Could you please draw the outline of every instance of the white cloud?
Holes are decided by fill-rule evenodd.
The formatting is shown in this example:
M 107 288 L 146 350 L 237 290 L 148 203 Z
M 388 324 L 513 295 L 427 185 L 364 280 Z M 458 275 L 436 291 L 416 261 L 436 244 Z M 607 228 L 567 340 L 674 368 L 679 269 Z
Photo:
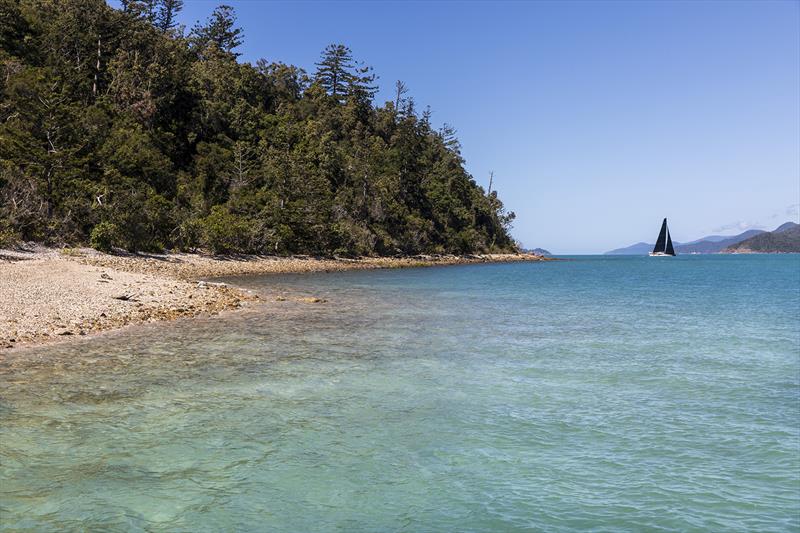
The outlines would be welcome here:
M 756 222 L 741 221 L 737 221 L 716 228 L 712 231 L 719 232 L 738 231 L 742 232 L 751 229 L 765 229 L 764 226 Z

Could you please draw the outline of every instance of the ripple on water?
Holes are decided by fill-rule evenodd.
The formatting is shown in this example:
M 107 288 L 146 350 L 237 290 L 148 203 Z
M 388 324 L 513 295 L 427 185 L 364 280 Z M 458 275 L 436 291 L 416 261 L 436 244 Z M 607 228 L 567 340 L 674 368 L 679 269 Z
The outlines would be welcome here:
M 322 305 L 283 302 L 217 318 L 138 327 L 93 339 L 30 351 L 0 367 L 0 527 L 8 530 L 229 531 L 409 530 L 413 531 L 598 530 L 800 530 L 800 259 L 789 257 L 687 257 L 660 263 L 639 259 L 587 258 L 566 263 L 486 266 L 244 279 L 248 286 L 307 291 L 329 300 Z

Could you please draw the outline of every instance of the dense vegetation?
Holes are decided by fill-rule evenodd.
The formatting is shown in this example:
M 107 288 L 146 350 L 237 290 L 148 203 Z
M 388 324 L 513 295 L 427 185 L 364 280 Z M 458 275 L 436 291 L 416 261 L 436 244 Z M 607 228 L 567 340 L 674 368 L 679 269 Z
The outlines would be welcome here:
M 244 37 L 231 7 L 219 6 L 208 20 L 188 31 L 175 25 L 182 0 L 129 0 L 117 11 L 100 0 L 0 0 L 0 159 L 0 242 L 89 243 L 100 249 L 119 247 L 134 251 L 203 248 L 218 252 L 378 255 L 511 250 L 514 246 L 508 232 L 514 213 L 506 213 L 495 192 L 482 190 L 465 170 L 453 128 L 433 129 L 429 111 L 420 113 L 401 82 L 396 83 L 396 97 L 381 106 L 375 106 L 376 80 L 370 68 L 354 60 L 348 47 L 333 44 L 324 50 L 314 73 L 278 62 L 239 63 L 237 50 Z

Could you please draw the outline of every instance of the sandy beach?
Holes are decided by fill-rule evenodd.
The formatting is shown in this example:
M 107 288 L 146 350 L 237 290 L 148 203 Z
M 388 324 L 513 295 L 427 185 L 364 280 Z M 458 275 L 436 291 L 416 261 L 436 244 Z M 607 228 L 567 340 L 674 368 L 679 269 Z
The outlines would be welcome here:
M 90 249 L 57 249 L 31 246 L 10 250 L 0 250 L 0 353 L 21 346 L 61 341 L 139 323 L 214 314 L 236 309 L 255 301 L 269 299 L 277 302 L 287 298 L 294 298 L 311 303 L 322 303 L 315 298 L 280 295 L 259 296 L 225 284 L 204 281 L 210 278 L 226 276 L 334 271 L 383 268 L 399 268 L 492 262 L 541 261 L 542 257 L 525 254 L 454 256 L 422 256 L 402 258 L 323 259 L 305 257 L 264 257 L 250 256 L 222 257 L 188 254 L 109 255 Z

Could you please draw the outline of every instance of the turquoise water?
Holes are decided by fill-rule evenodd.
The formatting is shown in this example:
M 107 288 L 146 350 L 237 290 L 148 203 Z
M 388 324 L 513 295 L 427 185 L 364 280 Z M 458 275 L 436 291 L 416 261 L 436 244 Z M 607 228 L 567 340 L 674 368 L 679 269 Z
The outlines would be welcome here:
M 0 529 L 11 531 L 622 531 L 800 531 L 800 256 L 586 257 L 555 263 L 470 266 L 239 279 L 253 290 L 283 290 L 325 297 L 327 304 L 277 303 L 215 318 L 146 326 L 72 343 L 21 352 L 0 366 Z

